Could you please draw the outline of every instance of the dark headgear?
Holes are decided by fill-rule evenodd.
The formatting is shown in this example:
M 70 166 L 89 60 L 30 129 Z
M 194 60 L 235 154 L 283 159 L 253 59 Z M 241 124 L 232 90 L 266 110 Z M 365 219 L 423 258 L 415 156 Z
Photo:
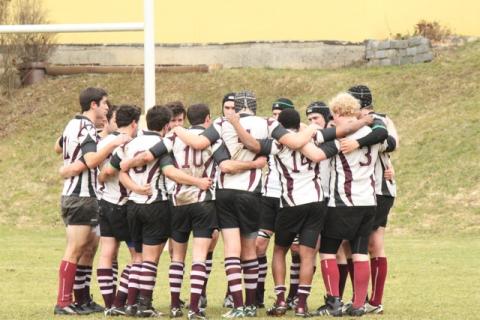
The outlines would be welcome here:
M 363 85 L 352 86 L 348 91 L 349 95 L 350 94 L 358 100 L 361 108 L 370 107 L 372 104 L 372 95 L 370 90 L 367 86 Z
M 243 108 L 247 108 L 251 110 L 254 113 L 256 113 L 256 97 L 254 93 L 247 91 L 243 91 L 235 94 L 235 98 L 234 102 L 235 110 L 238 114 Z
M 235 93 L 231 92 L 232 93 L 227 93 L 224 97 L 222 101 L 222 108 L 225 103 L 226 102 L 231 101 L 235 101 Z
M 292 101 L 290 99 L 284 98 L 278 98 L 272 105 L 272 110 L 282 110 L 282 111 L 289 108 L 294 109 L 294 105 Z
M 331 112 L 329 108 L 324 102 L 320 101 L 315 101 L 317 102 L 313 102 L 307 107 L 306 112 L 307 116 L 313 113 L 317 113 L 321 115 L 324 119 L 326 125 L 332 118 Z

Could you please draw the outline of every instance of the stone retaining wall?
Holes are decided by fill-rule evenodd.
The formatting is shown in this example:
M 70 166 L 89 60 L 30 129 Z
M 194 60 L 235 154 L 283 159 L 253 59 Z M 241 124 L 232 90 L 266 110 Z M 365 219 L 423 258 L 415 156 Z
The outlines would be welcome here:
M 432 61 L 434 56 L 430 42 L 427 38 L 421 37 L 413 37 L 405 40 L 385 40 L 381 41 L 377 40 L 368 40 L 366 44 L 366 55 L 365 57 L 369 66 L 379 66 L 400 65 L 427 62 Z

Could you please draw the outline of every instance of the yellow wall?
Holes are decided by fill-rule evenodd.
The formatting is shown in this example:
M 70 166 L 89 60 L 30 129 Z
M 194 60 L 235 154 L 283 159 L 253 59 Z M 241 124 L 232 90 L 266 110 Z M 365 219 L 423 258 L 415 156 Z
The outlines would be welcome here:
M 480 0 L 435 1 L 413 0 L 300 0 L 293 1 L 281 0 L 156 0 L 156 41 L 164 43 L 181 43 L 236 42 L 258 40 L 339 40 L 360 41 L 370 38 L 387 38 L 390 34 L 411 32 L 415 23 L 421 19 L 436 20 L 459 34 L 470 35 L 480 35 Z M 59 23 L 130 22 L 143 21 L 143 0 L 42 0 L 52 22 Z M 58 36 L 61 43 L 142 43 L 143 33 L 139 33 L 109 33 L 65 34 Z

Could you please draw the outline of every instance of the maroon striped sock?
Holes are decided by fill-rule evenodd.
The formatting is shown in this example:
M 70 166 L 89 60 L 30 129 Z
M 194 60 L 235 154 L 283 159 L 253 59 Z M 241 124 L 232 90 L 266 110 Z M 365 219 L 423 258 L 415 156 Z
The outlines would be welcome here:
M 132 305 L 136 304 L 137 299 L 140 287 L 139 280 L 142 264 L 140 263 L 134 263 L 131 268 L 130 270 L 128 284 L 128 288 L 127 305 Z
M 300 261 L 300 257 L 298 254 L 294 254 L 293 256 L 292 254 L 292 259 L 290 269 L 290 286 L 288 296 L 288 298 L 292 298 L 296 296 L 297 294 L 298 287 L 299 281 Z
M 114 306 L 118 308 L 124 307 L 128 296 L 128 283 L 131 266 L 127 265 L 123 271 L 120 277 L 120 282 L 116 294 L 114 302 Z
M 251 260 L 246 260 L 242 261 L 242 265 L 241 265 L 243 272 L 243 277 L 245 289 L 245 305 L 249 306 L 256 305 L 256 295 L 258 279 L 259 268 L 258 259 L 253 259 Z
M 92 266 L 85 266 L 84 270 L 85 274 L 85 285 L 83 291 L 84 298 L 86 302 L 90 301 L 92 299 L 90 291 L 92 274 L 93 270 Z
M 107 309 L 112 307 L 114 297 L 113 286 L 113 270 L 108 268 L 101 268 L 97 269 L 97 278 L 99 285 L 100 291 L 104 300 L 105 307 L 107 308 Z
M 82 305 L 87 302 L 86 297 L 84 293 L 84 291 L 86 284 L 86 280 L 87 266 L 79 265 L 77 265 L 77 267 L 75 277 L 75 283 L 73 289 L 76 304 Z
M 180 308 L 180 294 L 183 280 L 184 272 L 184 263 L 180 262 L 176 262 L 172 261 L 169 268 L 169 280 L 171 296 L 171 307 Z
M 339 272 L 339 294 L 341 299 L 343 296 L 344 290 L 346 285 L 346 281 L 348 276 L 348 265 L 346 264 L 337 264 Z
M 140 289 L 139 295 L 146 301 L 151 301 L 152 299 L 153 291 L 155 286 L 157 273 L 157 265 L 155 262 L 147 261 L 142 261 L 142 267 L 139 279 Z
M 310 294 L 311 289 L 311 285 L 299 285 L 297 294 L 298 298 L 297 308 L 300 309 L 305 309 L 307 304 L 307 299 Z
M 236 257 L 226 257 L 225 260 L 225 269 L 227 277 L 230 294 L 232 296 L 235 308 L 242 307 L 243 305 L 242 285 L 241 274 L 241 269 L 240 258 Z
M 387 274 L 387 257 L 377 257 L 371 259 L 371 268 L 372 288 L 372 292 L 370 302 L 371 305 L 377 306 L 383 303 L 382 302 L 384 287 Z
M 358 308 L 362 307 L 365 303 L 367 295 L 369 278 L 370 274 L 369 265 L 369 261 L 354 261 L 354 275 L 355 291 L 353 303 L 353 307 Z
M 206 259 L 206 277 L 204 285 L 202 292 L 202 296 L 205 297 L 207 296 L 206 290 L 209 277 L 210 274 L 212 269 L 213 261 L 213 252 L 208 252 Z
M 258 273 L 257 293 L 256 300 L 257 304 L 263 303 L 264 302 L 265 282 L 268 270 L 268 265 L 267 258 L 266 256 L 265 256 L 258 257 L 259 272 Z
M 328 295 L 336 297 L 339 297 L 339 270 L 335 259 L 326 259 L 321 261 L 321 265 L 322 275 L 325 287 Z
M 286 286 L 284 285 L 277 285 L 274 290 L 277 298 L 276 299 L 276 305 L 281 305 L 285 304 L 285 298 Z
M 59 284 L 57 296 L 57 305 L 61 307 L 65 307 L 71 304 L 73 300 L 72 291 L 74 286 L 77 266 L 76 264 L 62 260 L 59 269 Z
M 355 298 L 355 294 L 354 271 L 354 266 L 353 261 L 350 257 L 350 259 L 347 259 L 348 270 L 349 272 L 352 288 L 352 302 Z
M 190 277 L 191 290 L 190 303 L 190 310 L 196 313 L 199 311 L 199 300 L 201 296 L 205 281 L 206 277 L 206 266 L 204 262 L 193 262 Z
M 115 296 L 117 288 L 118 274 L 118 263 L 117 261 L 113 261 L 112 265 L 113 275 L 113 292 Z

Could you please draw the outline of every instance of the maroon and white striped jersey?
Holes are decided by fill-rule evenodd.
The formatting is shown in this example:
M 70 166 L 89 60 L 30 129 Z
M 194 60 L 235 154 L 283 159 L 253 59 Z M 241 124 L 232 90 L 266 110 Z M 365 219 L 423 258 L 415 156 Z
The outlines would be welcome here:
M 263 184 L 262 195 L 266 197 L 280 198 L 282 191 L 280 180 L 279 173 L 276 166 L 275 159 L 274 155 L 269 155 L 268 160 L 268 171 L 263 175 L 263 179 L 262 184 Z
M 394 179 L 393 181 L 385 179 L 384 173 L 387 168 L 391 166 L 390 153 L 385 151 L 387 147 L 388 142 L 389 141 L 385 140 L 380 147 L 378 158 L 375 164 L 376 191 L 377 195 L 396 197 L 396 183 Z
M 136 192 L 131 191 L 128 199 L 136 203 L 143 204 L 148 204 L 159 201 L 168 201 L 167 194 L 166 178 L 161 172 L 162 167 L 173 164 L 169 155 L 166 155 L 158 159 L 141 167 L 132 168 L 127 172 L 135 184 L 141 185 L 150 184 L 152 191 L 152 195 L 148 196 L 135 193 Z M 158 142 L 162 141 L 160 134 L 151 131 L 143 130 L 141 135 L 139 135 L 128 143 L 118 148 L 112 157 L 110 164 L 119 170 L 121 160 L 134 157 L 140 153 L 148 150 Z
M 320 164 L 314 163 L 304 156 L 298 151 L 292 150 L 272 140 L 264 140 L 262 143 L 262 154 L 268 153 L 274 156 L 282 187 L 281 202 L 281 207 L 290 207 L 315 202 L 323 201 L 323 193 L 320 180 Z
M 202 178 L 208 177 L 214 180 L 218 168 L 217 161 L 220 161 L 219 156 L 224 160 L 229 158 L 227 151 L 221 139 L 216 142 L 210 147 L 200 150 L 194 149 L 187 145 L 174 134 L 169 134 L 162 140 L 167 152 L 171 152 L 173 163 L 177 169 L 181 170 L 187 174 L 195 177 Z M 215 185 L 213 184 L 209 190 L 205 191 L 201 190 L 196 186 L 176 184 L 172 197 L 174 206 L 180 206 L 204 201 L 215 200 Z M 206 130 L 201 126 L 194 126 L 188 130 L 194 134 L 199 135 Z M 156 157 L 158 153 L 151 150 Z
M 324 191 L 324 196 L 325 198 L 329 198 L 330 194 L 329 190 L 330 186 L 330 182 L 331 166 L 332 159 L 325 159 L 319 163 L 320 165 L 320 177 L 323 193 Z
M 101 199 L 111 203 L 119 205 L 123 205 L 127 202 L 128 198 L 128 190 L 120 183 L 118 175 L 108 177 L 108 178 L 103 184 L 99 183 L 97 193 Z M 100 150 L 107 145 L 113 141 L 120 133 L 118 132 L 114 132 L 101 139 L 98 145 L 98 150 Z M 112 155 L 112 154 L 105 159 L 100 168 L 101 168 L 105 165 L 109 165 Z M 117 146 L 113 153 L 114 154 L 122 148 Z
M 226 119 L 222 117 L 215 120 L 211 126 L 202 134 L 209 139 L 212 144 L 222 138 L 228 150 L 232 160 L 251 161 L 255 159 L 257 155 L 246 148 L 241 142 L 233 126 Z M 240 114 L 240 123 L 246 131 L 250 133 L 255 139 L 260 139 L 273 138 L 277 140 L 287 133 L 286 129 L 281 126 L 278 121 L 272 119 L 268 119 L 246 114 Z M 220 173 L 217 187 L 221 189 L 233 189 L 261 193 L 262 177 L 261 169 L 252 169 L 238 174 L 228 174 Z
M 365 146 L 347 154 L 340 152 L 332 159 L 330 182 L 330 195 L 328 207 L 372 206 L 376 206 L 375 185 L 375 174 L 374 176 L 375 162 L 377 161 L 380 144 L 376 144 L 371 146 Z M 368 135 L 372 130 L 366 126 L 346 137 L 356 140 Z M 340 143 L 336 139 L 334 147 L 338 151 L 340 147 Z
M 96 152 L 97 149 L 98 137 L 94 123 L 88 118 L 82 115 L 78 115 L 67 124 L 62 135 L 62 142 L 64 166 L 68 166 L 78 160 L 82 160 L 84 155 L 89 152 Z M 62 196 L 96 197 L 97 181 L 97 168 L 83 170 L 81 174 L 64 180 L 64 187 L 62 192 Z

